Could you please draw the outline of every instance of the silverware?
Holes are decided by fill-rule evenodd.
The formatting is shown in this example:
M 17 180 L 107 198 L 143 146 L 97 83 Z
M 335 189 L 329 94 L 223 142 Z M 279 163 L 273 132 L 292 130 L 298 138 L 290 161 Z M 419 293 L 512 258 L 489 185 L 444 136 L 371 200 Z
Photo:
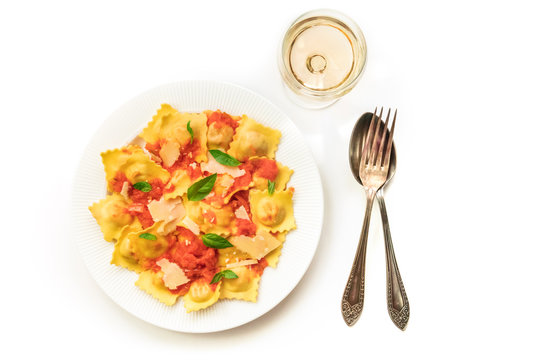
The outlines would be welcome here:
M 377 193 L 377 198 L 381 214 L 383 225 L 385 242 L 387 273 L 387 306 L 390 317 L 396 326 L 403 331 L 407 325 L 409 317 L 409 304 L 395 257 L 385 204 L 383 191 L 394 175 L 396 170 L 396 154 L 394 144 L 392 144 L 392 150 L 390 160 L 388 178 L 385 184 Z M 352 132 L 349 149 L 349 161 L 351 170 L 356 180 L 361 184 L 363 183 L 359 175 L 359 166 L 362 150 L 366 141 L 368 131 L 373 114 L 371 113 L 364 113 L 357 122 Z
M 390 115 L 390 109 L 386 121 L 381 131 L 382 114 L 383 108 L 377 118 L 375 108 L 368 131 L 366 140 L 363 147 L 358 167 L 358 173 L 366 193 L 367 200 L 364 220 L 359 242 L 353 264 L 345 290 L 342 299 L 342 314 L 347 325 L 352 326 L 358 319 L 363 309 L 364 297 L 365 269 L 365 261 L 370 219 L 373 204 L 377 192 L 386 182 L 388 178 L 390 159 L 393 143 L 392 139 L 394 131 L 396 116 L 394 117 L 389 135 L 388 134 L 388 126 Z

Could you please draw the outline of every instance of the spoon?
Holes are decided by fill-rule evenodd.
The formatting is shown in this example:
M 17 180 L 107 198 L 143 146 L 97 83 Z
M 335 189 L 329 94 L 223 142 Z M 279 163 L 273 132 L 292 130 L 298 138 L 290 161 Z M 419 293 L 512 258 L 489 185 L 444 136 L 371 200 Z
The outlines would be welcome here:
M 397 161 L 395 147 L 393 142 L 390 159 L 389 172 L 387 181 L 376 194 L 381 214 L 384 232 L 387 273 L 387 307 L 391 319 L 398 328 L 405 331 L 409 318 L 409 305 L 407 297 L 395 257 L 385 204 L 383 190 L 395 174 Z M 351 136 L 349 147 L 349 162 L 351 170 L 356 180 L 362 185 L 362 182 L 359 175 L 359 164 L 369 128 L 373 113 L 364 113 L 356 123 Z

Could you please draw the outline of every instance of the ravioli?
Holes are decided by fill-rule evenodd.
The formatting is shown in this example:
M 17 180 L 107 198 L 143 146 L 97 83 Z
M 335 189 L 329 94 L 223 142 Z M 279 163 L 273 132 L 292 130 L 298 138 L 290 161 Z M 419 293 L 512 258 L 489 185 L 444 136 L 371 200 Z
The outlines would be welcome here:
M 265 259 L 270 267 L 275 268 L 276 268 L 280 257 L 283 246 L 283 244 L 285 241 L 285 233 L 278 233 L 275 237 L 277 240 L 281 242 L 281 245 L 276 248 L 269 253 L 265 256 Z
M 208 307 L 212 305 L 217 302 L 220 297 L 220 290 L 221 284 L 219 284 L 213 290 L 210 284 L 199 281 L 191 284 L 190 288 L 187 294 L 183 297 L 184 302 L 184 306 L 187 312 L 197 311 Z
M 139 257 L 139 261 L 146 259 L 154 259 L 162 255 L 167 250 L 169 242 L 165 236 L 161 235 L 159 230 L 162 223 L 157 221 L 152 227 L 136 232 L 132 232 L 127 235 L 127 239 L 129 240 L 129 245 L 133 252 Z
M 286 187 L 294 171 L 274 159 L 281 136 L 280 131 L 263 125 L 245 115 L 241 117 L 228 114 L 219 110 L 196 113 L 181 112 L 168 104 L 162 104 L 151 120 L 134 141 L 128 145 L 101 153 L 107 187 L 107 195 L 88 207 L 103 233 L 103 239 L 113 245 L 111 264 L 139 274 L 135 285 L 161 303 L 173 307 L 181 297 L 187 313 L 209 308 L 221 299 L 229 299 L 256 302 L 262 277 L 267 266 L 276 268 L 288 232 L 296 228 L 293 210 L 294 189 Z M 200 180 L 216 173 L 216 180 L 199 201 L 188 200 L 188 190 Z M 226 248 L 217 245 L 224 239 L 229 242 Z
M 126 268 L 127 269 L 139 273 L 145 269 L 139 263 L 139 257 L 136 253 L 135 249 L 131 245 L 128 235 L 142 231 L 142 226 L 139 221 L 136 219 L 131 225 L 124 227 L 119 238 L 116 243 L 114 248 L 112 257 L 111 264 Z
M 187 216 L 197 224 L 202 232 L 207 233 L 214 233 L 220 235 L 229 235 L 232 229 L 234 217 L 232 206 L 228 205 L 218 208 L 201 201 L 189 201 L 186 197 L 185 204 L 187 212 Z
M 201 179 L 200 171 L 196 173 L 193 179 L 188 169 L 176 169 L 172 174 L 172 176 L 169 182 L 166 186 L 164 195 L 166 199 L 171 199 L 185 194 L 190 186 L 197 181 Z
M 164 169 L 151 160 L 139 146 L 129 145 L 127 147 L 112 150 L 102 153 L 102 160 L 105 170 L 105 174 L 108 186 L 108 190 L 112 192 L 114 188 L 113 184 L 115 179 L 119 174 L 123 174 L 127 180 L 132 184 L 139 182 L 148 182 L 154 179 L 158 179 L 165 184 L 170 179 L 170 174 Z
M 160 146 L 160 150 L 167 143 L 172 144 L 179 148 L 179 155 L 185 150 L 193 153 L 193 160 L 197 162 L 206 161 L 207 145 L 207 119 L 205 114 L 201 113 L 181 113 L 168 104 L 163 104 L 146 128 L 139 135 L 147 144 Z M 189 122 L 189 128 L 192 130 L 193 138 L 188 128 Z M 162 157 L 163 153 L 160 155 L 158 150 L 157 155 Z
M 89 207 L 89 209 L 96 220 L 102 231 L 105 240 L 110 242 L 116 240 L 118 240 L 123 228 L 129 225 L 133 222 L 134 218 L 128 211 L 129 203 L 122 195 L 115 193 L 110 195 Z
M 227 151 L 235 133 L 235 130 L 238 126 L 240 117 L 236 116 L 231 116 L 218 110 L 216 111 L 206 111 L 208 128 L 207 137 L 207 141 L 208 149 L 219 149 L 225 151 Z
M 233 140 L 227 153 L 240 161 L 245 161 L 254 156 L 263 156 L 272 159 L 275 157 L 275 153 L 281 137 L 281 132 L 258 123 L 254 120 L 244 115 L 240 121 L 240 125 L 237 130 Z
M 289 231 L 296 228 L 296 224 L 294 218 L 292 201 L 293 193 L 294 192 L 289 189 L 285 191 L 276 191 L 270 195 L 267 190 L 263 191 L 254 190 L 250 192 L 249 200 L 252 211 L 254 224 L 270 232 L 278 232 Z
M 168 288 L 164 285 L 162 272 L 155 272 L 151 270 L 148 270 L 141 273 L 138 279 L 134 284 L 158 300 L 166 305 L 170 306 L 175 304 L 177 300 L 180 295 L 178 294 L 171 293 Z
M 260 276 L 253 271 L 248 269 L 246 266 L 232 268 L 238 278 L 232 279 L 224 279 L 221 291 L 220 298 L 225 299 L 238 299 L 252 302 L 256 302 L 258 291 Z
M 288 182 L 294 171 L 286 166 L 272 159 L 260 157 L 253 157 L 248 160 L 253 165 L 253 187 L 259 190 L 265 190 L 268 186 L 268 181 L 271 181 L 275 183 L 275 190 L 280 191 L 285 189 Z

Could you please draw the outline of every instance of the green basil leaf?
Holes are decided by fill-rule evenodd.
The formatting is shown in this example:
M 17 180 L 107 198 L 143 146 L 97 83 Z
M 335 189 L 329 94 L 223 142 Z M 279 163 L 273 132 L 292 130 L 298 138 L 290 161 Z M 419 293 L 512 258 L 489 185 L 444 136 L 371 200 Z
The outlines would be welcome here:
M 144 239 L 153 241 L 157 240 L 157 237 L 154 235 L 150 233 L 143 233 L 139 235 L 139 238 L 143 238 Z
M 212 150 L 209 150 L 209 151 L 216 161 L 221 164 L 227 166 L 237 166 L 241 164 L 242 163 L 233 157 L 219 150 L 215 149 Z
M 210 284 L 213 284 L 219 282 L 223 278 L 229 279 L 233 279 L 238 278 L 238 275 L 231 270 L 224 270 L 220 272 L 216 274 L 215 274 Z
M 191 137 L 190 142 L 191 145 L 193 143 L 194 135 L 193 131 L 190 125 L 190 122 L 192 121 L 188 121 L 187 125 L 187 129 Z
M 202 235 L 203 244 L 208 247 L 213 248 L 219 249 L 231 247 L 233 246 L 228 240 L 216 234 L 212 233 L 210 233 Z
M 146 181 L 140 181 L 142 182 L 138 182 L 133 185 L 134 188 L 143 192 L 148 192 L 152 190 L 152 186 Z
M 227 279 L 233 279 L 238 278 L 238 275 L 231 270 L 224 270 L 220 273 L 223 273 L 223 277 Z
M 199 201 L 205 198 L 212 190 L 216 180 L 218 174 L 214 174 L 200 180 L 196 182 L 188 188 L 187 194 L 188 196 L 188 200 L 193 201 Z
M 220 271 L 219 273 L 215 274 L 210 284 L 213 284 L 219 282 L 223 277 L 223 275 Z
M 268 192 L 271 196 L 274 193 L 275 189 L 275 182 L 273 181 L 268 180 Z

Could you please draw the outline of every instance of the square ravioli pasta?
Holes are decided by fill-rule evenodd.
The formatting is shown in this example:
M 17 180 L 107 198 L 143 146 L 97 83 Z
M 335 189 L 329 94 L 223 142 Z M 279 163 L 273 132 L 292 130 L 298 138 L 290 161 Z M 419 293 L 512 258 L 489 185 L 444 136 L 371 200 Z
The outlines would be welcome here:
M 133 143 L 101 153 L 108 193 L 89 208 L 103 234 L 104 240 L 113 243 L 111 263 L 140 275 L 135 285 L 150 296 L 169 306 L 174 306 L 181 298 L 187 313 L 204 309 L 223 299 L 232 299 L 257 302 L 259 284 L 264 284 L 263 273 L 268 266 L 277 268 L 287 233 L 296 228 L 293 206 L 294 188 L 286 187 L 294 171 L 275 159 L 281 135 L 279 130 L 264 126 L 246 115 L 236 116 L 217 110 L 207 110 L 200 113 L 182 113 L 169 104 L 163 104 Z

